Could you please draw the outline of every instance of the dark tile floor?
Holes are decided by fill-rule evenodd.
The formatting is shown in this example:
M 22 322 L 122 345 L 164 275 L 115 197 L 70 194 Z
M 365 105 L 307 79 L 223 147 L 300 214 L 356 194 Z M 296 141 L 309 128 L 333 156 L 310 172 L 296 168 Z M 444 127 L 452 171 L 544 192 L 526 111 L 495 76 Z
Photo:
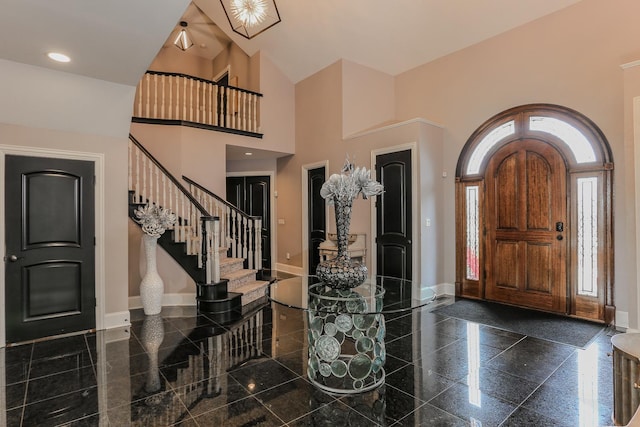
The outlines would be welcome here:
M 386 384 L 374 391 L 354 396 L 332 396 L 319 391 L 306 378 L 307 349 L 304 313 L 290 308 L 265 306 L 233 326 L 223 326 L 189 308 L 165 308 L 160 316 L 146 316 L 136 311 L 130 328 L 80 335 L 2 349 L 0 355 L 4 391 L 0 396 L 1 409 L 0 425 L 15 426 L 166 426 L 375 426 L 599 426 L 611 424 L 613 392 L 610 335 L 605 331 L 584 350 L 434 314 L 429 307 L 399 317 L 387 318 Z

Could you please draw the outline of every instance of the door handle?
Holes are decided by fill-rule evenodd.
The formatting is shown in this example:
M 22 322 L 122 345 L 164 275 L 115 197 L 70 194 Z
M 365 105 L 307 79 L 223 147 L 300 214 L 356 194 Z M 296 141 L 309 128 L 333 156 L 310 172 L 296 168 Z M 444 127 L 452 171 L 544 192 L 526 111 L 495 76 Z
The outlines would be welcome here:
M 23 258 L 24 257 L 19 257 L 17 256 L 12 254 L 12 255 L 4 257 L 5 262 L 7 261 L 14 262 L 18 261 L 18 260 Z

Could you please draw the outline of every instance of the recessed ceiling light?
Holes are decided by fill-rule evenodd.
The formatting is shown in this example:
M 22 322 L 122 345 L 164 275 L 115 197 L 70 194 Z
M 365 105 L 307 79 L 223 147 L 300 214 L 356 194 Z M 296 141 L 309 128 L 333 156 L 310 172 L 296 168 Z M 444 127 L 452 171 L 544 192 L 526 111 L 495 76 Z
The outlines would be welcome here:
M 245 152 L 246 157 L 247 156 L 250 156 L 254 154 L 251 152 Z
M 71 61 L 70 57 L 64 54 L 56 52 L 49 52 L 47 55 L 49 58 L 55 61 L 63 63 L 67 63 Z

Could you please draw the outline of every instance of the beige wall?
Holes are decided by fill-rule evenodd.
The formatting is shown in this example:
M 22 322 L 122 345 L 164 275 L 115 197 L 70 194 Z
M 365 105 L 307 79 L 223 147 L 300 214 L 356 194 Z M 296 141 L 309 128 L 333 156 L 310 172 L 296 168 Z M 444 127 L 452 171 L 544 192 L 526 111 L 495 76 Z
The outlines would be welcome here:
M 301 228 L 302 203 L 301 198 L 302 192 L 301 183 L 302 165 L 329 160 L 329 174 L 339 172 L 344 162 L 347 147 L 342 146 L 341 129 L 342 124 L 341 97 L 341 83 L 342 77 L 341 62 L 337 62 L 295 85 L 295 145 L 296 155 L 278 159 L 278 180 L 277 218 L 286 220 L 284 225 L 278 225 L 278 250 L 277 263 L 298 267 L 303 266 L 301 243 L 302 239 Z M 354 210 L 364 209 L 363 204 L 356 204 Z M 285 253 L 291 253 L 291 258 L 286 260 Z
M 295 153 L 295 107 L 295 87 L 288 79 L 273 63 L 269 58 L 260 52 L 253 56 L 259 56 L 260 74 L 260 84 L 259 91 L 265 96 L 260 100 L 261 107 L 260 111 L 261 131 L 264 135 L 264 139 L 256 141 L 250 146 L 282 153 Z
M 625 181 L 627 185 L 624 193 L 628 195 L 634 194 L 635 207 L 630 204 L 625 205 L 626 215 L 617 215 L 617 227 L 627 231 L 635 230 L 635 241 L 627 247 L 628 252 L 624 258 L 629 276 L 635 279 L 629 282 L 626 297 L 629 301 L 629 323 L 636 324 L 635 329 L 639 328 L 640 322 L 638 310 L 640 306 L 640 293 L 638 289 L 640 282 L 638 275 L 638 266 L 640 262 L 640 222 L 638 215 L 640 204 L 639 184 L 640 180 L 640 168 L 636 166 L 640 164 L 640 62 L 625 65 L 623 69 L 624 79 L 624 147 L 623 160 L 625 164 Z
M 640 31 L 636 18 L 640 12 L 640 3 L 632 0 L 610 2 L 583 0 L 575 5 L 489 40 L 402 74 L 396 77 L 396 110 L 398 118 L 425 117 L 443 124 L 445 128 L 444 137 L 443 169 L 449 173 L 444 181 L 445 205 L 444 249 L 446 258 L 445 275 L 446 282 L 453 282 L 455 274 L 454 259 L 454 184 L 453 175 L 458 157 L 466 140 L 477 127 L 496 113 L 517 105 L 541 102 L 558 104 L 575 109 L 593 120 L 604 133 L 612 148 L 615 165 L 615 303 L 619 310 L 630 312 L 633 326 L 637 326 L 635 320 L 634 226 L 624 219 L 634 208 L 633 182 L 627 168 L 634 166 L 625 161 L 623 75 L 620 65 L 632 59 L 638 59 Z
M 238 87 L 255 91 L 256 89 L 251 86 L 251 76 L 259 71 L 253 70 L 250 61 L 249 56 L 234 43 L 230 42 L 223 51 L 214 58 L 212 62 L 213 73 L 208 79 L 216 77 L 229 68 L 229 84 Z M 237 79 L 237 82 L 232 80 Z
M 295 267 L 304 267 L 307 251 L 302 246 L 304 221 L 302 204 L 306 196 L 301 184 L 304 166 L 325 161 L 329 163 L 328 174 L 339 173 L 347 155 L 358 166 L 372 169 L 372 155 L 412 148 L 416 171 L 413 191 L 415 196 L 413 214 L 415 234 L 411 237 L 418 243 L 414 247 L 414 274 L 424 287 L 442 283 L 444 261 L 441 255 L 441 234 L 443 219 L 441 173 L 438 166 L 442 157 L 442 128 L 424 120 L 413 120 L 402 123 L 392 123 L 372 130 L 373 125 L 390 122 L 393 103 L 392 91 L 382 88 L 393 79 L 374 70 L 342 60 L 337 62 L 296 85 L 296 156 L 278 159 L 278 219 L 285 219 L 285 224 L 278 225 L 278 263 Z M 359 199 L 354 204 L 350 232 L 366 234 L 367 257 L 366 264 L 373 268 L 372 201 Z M 331 207 L 327 224 L 328 232 L 335 232 L 335 221 Z M 427 215 L 433 225 L 422 235 L 420 226 Z M 344 129 L 349 129 L 350 136 L 343 138 Z M 285 258 L 286 252 L 291 254 L 290 261 Z M 347 88 L 354 85 L 358 88 Z
M 342 136 L 345 137 L 369 128 L 392 121 L 395 117 L 394 88 L 394 80 L 391 75 L 348 61 L 342 61 L 342 88 L 343 92 L 342 103 Z M 367 106 L 375 106 L 375 108 L 362 108 Z
M 148 69 L 154 71 L 185 74 L 209 80 L 213 78 L 214 72 L 212 61 L 180 50 L 171 44 L 170 46 L 162 47 Z
M 621 64 L 640 58 L 640 27 L 636 22 L 640 12 L 640 2 L 624 0 L 613 3 L 594 0 L 584 0 L 568 8 L 440 59 L 395 76 L 394 99 L 395 122 L 400 122 L 419 117 L 441 124 L 441 151 L 420 159 L 434 171 L 429 182 L 421 182 L 421 221 L 427 215 L 436 217 L 438 222 L 420 236 L 424 246 L 439 248 L 442 252 L 436 271 L 421 275 L 422 281 L 452 283 L 455 279 L 455 219 L 454 187 L 456 163 L 466 140 L 478 126 L 497 113 L 518 105 L 533 103 L 551 103 L 573 108 L 593 120 L 601 129 L 611 145 L 615 164 L 614 192 L 615 252 L 615 303 L 619 311 L 629 315 L 630 327 L 638 327 L 635 255 L 635 221 L 629 218 L 629 212 L 635 212 L 635 165 L 630 156 L 629 135 L 631 124 L 624 125 L 630 97 L 637 95 L 636 89 L 626 89 Z M 329 159 L 331 172 L 337 171 L 346 152 L 353 153 L 365 148 L 341 141 L 342 132 L 366 125 L 366 118 L 380 113 L 376 105 L 366 105 L 365 87 L 346 88 L 345 75 L 354 83 L 360 74 L 365 82 L 372 74 L 346 62 L 338 62 L 296 84 L 296 156 L 278 161 L 279 198 L 278 217 L 287 219 L 286 226 L 279 225 L 279 262 L 284 263 L 283 254 L 288 251 L 293 255 L 289 264 L 300 266 L 300 222 L 293 219 L 300 216 L 300 169 L 303 164 Z M 442 204 L 431 213 L 424 199 L 431 192 L 442 194 Z M 367 215 L 356 206 L 354 228 Z M 357 163 L 369 166 L 368 157 L 358 154 Z M 346 107 L 363 115 L 359 116 L 344 111 Z M 358 97 L 364 100 L 358 112 Z M 398 142 L 389 140 L 385 144 L 392 145 Z
M 20 147 L 39 148 L 50 150 L 59 150 L 67 152 L 96 153 L 104 156 L 104 226 L 104 267 L 105 299 L 104 304 L 106 313 L 114 313 L 128 310 L 127 293 L 127 244 L 125 238 L 127 231 L 127 203 L 126 199 L 127 183 L 127 139 L 96 135 L 63 131 L 33 128 L 0 123 L 0 144 Z
M 135 87 L 126 86 L 12 62 L 0 59 L 0 88 L 4 101 L 0 103 L 0 144 L 28 148 L 99 154 L 104 158 L 104 210 L 101 214 L 104 219 L 104 277 L 105 289 L 104 304 L 106 316 L 128 311 L 127 290 L 127 244 L 125 239 L 127 231 L 127 155 L 128 133 Z M 117 323 L 124 321 L 123 317 L 112 321 Z

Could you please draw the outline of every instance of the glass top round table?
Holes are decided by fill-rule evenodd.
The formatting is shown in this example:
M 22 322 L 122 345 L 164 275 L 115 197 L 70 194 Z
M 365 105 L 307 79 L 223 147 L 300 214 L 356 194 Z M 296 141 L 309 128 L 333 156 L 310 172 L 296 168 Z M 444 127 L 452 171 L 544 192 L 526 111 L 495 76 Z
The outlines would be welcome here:
M 369 278 L 361 285 L 348 289 L 336 289 L 328 286 L 315 276 L 299 276 L 275 281 L 268 287 L 267 296 L 272 302 L 289 307 L 304 310 L 307 314 L 308 359 L 307 372 L 310 381 L 319 388 L 329 393 L 348 394 L 366 392 L 383 384 L 385 376 L 384 365 L 386 358 L 385 341 L 385 315 L 406 312 L 426 306 L 434 300 L 436 295 L 431 291 L 423 292 L 420 299 L 413 298 L 412 282 L 398 278 L 379 276 Z

